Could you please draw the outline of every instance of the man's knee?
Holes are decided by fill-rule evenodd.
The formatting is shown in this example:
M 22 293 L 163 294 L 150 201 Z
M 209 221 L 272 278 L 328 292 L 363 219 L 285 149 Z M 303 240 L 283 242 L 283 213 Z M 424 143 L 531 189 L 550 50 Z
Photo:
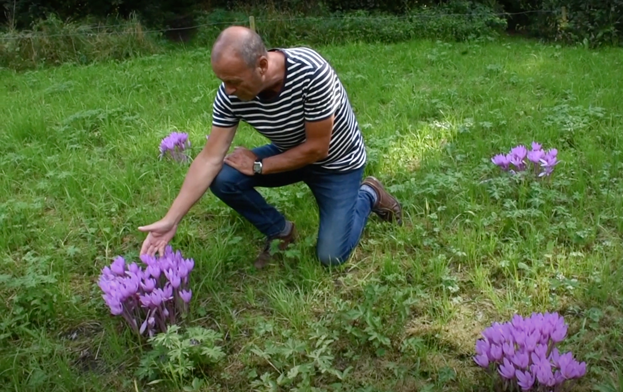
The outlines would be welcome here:
M 316 249 L 317 257 L 322 264 L 327 267 L 333 266 L 337 266 L 341 265 L 348 260 L 351 252 L 347 251 L 340 250 L 338 246 L 333 246 L 333 247 L 321 244 L 319 244 Z
M 230 194 L 234 194 L 242 190 L 241 183 L 242 185 L 242 176 L 245 176 L 237 170 L 226 164 L 224 164 L 221 170 L 213 180 L 210 186 L 210 190 L 217 196 L 219 197 Z

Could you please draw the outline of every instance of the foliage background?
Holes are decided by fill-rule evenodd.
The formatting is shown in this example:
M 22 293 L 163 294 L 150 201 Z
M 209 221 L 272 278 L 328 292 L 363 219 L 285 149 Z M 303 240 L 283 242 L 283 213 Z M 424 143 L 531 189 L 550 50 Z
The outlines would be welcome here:
M 5 12 L 0 17 L 0 23 L 19 29 L 29 29 L 40 20 L 55 14 L 61 20 L 102 20 L 113 17 L 126 19 L 136 14 L 143 24 L 150 28 L 177 28 L 195 25 L 199 19 L 222 18 L 223 12 L 244 11 L 262 15 L 286 14 L 292 17 L 341 15 L 359 12 L 399 16 L 432 9 L 463 11 L 467 8 L 474 14 L 482 14 L 484 9 L 502 15 L 507 22 L 510 29 L 524 31 L 538 37 L 569 42 L 579 42 L 593 46 L 604 44 L 620 44 L 622 36 L 623 10 L 623 0 L 476 0 L 472 1 L 440 0 L 435 1 L 427 0 L 286 0 L 277 2 L 270 0 L 237 1 L 233 0 L 211 0 L 196 2 L 188 0 L 1 0 Z M 334 21 L 326 20 L 318 23 L 317 28 L 330 34 L 334 32 Z M 562 10 L 565 6 L 567 18 L 563 18 Z

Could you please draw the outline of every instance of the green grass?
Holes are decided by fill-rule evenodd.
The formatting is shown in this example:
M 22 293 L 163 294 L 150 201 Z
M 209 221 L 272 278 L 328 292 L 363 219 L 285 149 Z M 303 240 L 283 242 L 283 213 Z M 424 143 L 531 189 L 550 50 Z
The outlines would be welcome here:
M 303 185 L 261 191 L 297 224 L 302 240 L 265 271 L 255 271 L 251 262 L 263 243 L 259 233 L 208 192 L 181 224 L 172 245 L 194 259 L 192 313 L 184 325 L 215 330 L 223 339 L 218 342 L 226 356 L 196 373 L 206 391 L 292 390 L 361 391 L 488 391 L 489 380 L 470 358 L 480 331 L 494 321 L 507 321 L 515 312 L 559 311 L 571 327 L 563 346 L 590 367 L 577 389 L 589 391 L 606 382 L 612 391 L 623 389 L 616 363 L 623 363 L 623 275 L 621 269 L 623 213 L 621 85 L 622 49 L 559 48 L 528 41 L 507 39 L 457 44 L 421 41 L 385 46 L 356 44 L 318 48 L 334 65 L 346 87 L 366 138 L 370 161 L 367 172 L 380 178 L 405 206 L 406 225 L 398 228 L 372 218 L 353 257 L 345 267 L 327 272 L 312 257 L 318 219 L 312 195 Z M 136 228 L 161 218 L 182 185 L 187 166 L 158 158 L 158 142 L 172 130 L 188 132 L 196 155 L 210 129 L 211 105 L 218 83 L 210 71 L 208 50 L 195 49 L 141 58 L 118 64 L 71 65 L 22 73 L 3 70 L 0 74 L 0 196 L 0 385 L 11 391 L 179 390 L 193 383 L 193 376 L 173 382 L 174 376 L 139 363 L 150 347 L 139 345 L 122 322 L 108 313 L 96 284 L 99 273 L 117 254 L 136 259 L 144 236 Z M 490 163 L 492 155 L 535 140 L 560 151 L 554 177 L 538 181 L 515 182 Z M 253 147 L 266 141 L 244 125 L 236 136 L 235 144 Z M 157 384 L 138 375 L 151 373 Z M 270 389 L 279 379 L 283 389 Z

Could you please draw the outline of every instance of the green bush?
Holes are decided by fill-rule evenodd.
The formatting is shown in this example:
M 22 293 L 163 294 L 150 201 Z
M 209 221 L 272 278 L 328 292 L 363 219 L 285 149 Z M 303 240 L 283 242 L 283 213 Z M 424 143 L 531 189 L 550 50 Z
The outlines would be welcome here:
M 592 47 L 603 45 L 620 45 L 623 41 L 623 0 L 565 0 L 543 0 L 542 8 L 559 10 L 566 6 L 566 21 L 562 20 L 562 13 L 540 15 L 534 21 L 532 30 L 547 36 L 567 42 L 581 42 Z
M 135 18 L 125 21 L 114 27 L 100 28 L 96 26 L 86 26 L 76 23 L 60 21 L 57 17 L 51 16 L 44 20 L 40 21 L 34 25 L 32 30 L 26 31 L 11 31 L 0 34 L 0 66 L 19 70 L 31 68 L 43 65 L 56 65 L 64 63 L 86 64 L 104 60 L 120 60 L 135 56 L 154 53 L 160 50 L 154 37 L 145 32 L 141 24 Z
M 623 0 L 477 0 L 488 4 L 495 3 L 494 7 L 501 11 L 509 13 L 517 13 L 517 15 L 509 15 L 511 27 L 528 31 L 531 35 L 551 40 L 555 40 L 568 43 L 581 43 L 593 47 L 601 45 L 620 45 L 623 37 Z M 562 13 L 563 6 L 566 10 L 566 19 Z
M 426 38 L 452 40 L 462 40 L 495 34 L 506 27 L 506 20 L 495 15 L 488 7 L 465 1 L 456 1 L 451 3 L 432 8 L 421 8 L 404 15 L 393 15 L 360 11 L 315 17 L 301 17 L 284 14 L 263 14 L 255 15 L 257 30 L 263 38 L 268 46 L 314 45 L 335 44 L 358 41 L 365 42 L 390 43 L 417 38 Z M 231 24 L 248 24 L 248 15 L 221 11 L 218 13 L 203 17 L 201 22 L 214 24 L 203 27 L 197 35 L 197 42 L 202 45 L 211 45 L 218 34 L 226 25 L 225 21 L 231 21 Z

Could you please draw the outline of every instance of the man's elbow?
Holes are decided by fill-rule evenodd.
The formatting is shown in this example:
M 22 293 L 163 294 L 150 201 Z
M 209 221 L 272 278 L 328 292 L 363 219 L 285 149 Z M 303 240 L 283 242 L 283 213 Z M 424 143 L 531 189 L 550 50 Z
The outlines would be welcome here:
M 324 159 L 328 157 L 329 153 L 329 150 L 328 146 L 321 146 L 314 148 L 312 151 L 312 155 L 314 159 L 314 162 L 316 162 Z

